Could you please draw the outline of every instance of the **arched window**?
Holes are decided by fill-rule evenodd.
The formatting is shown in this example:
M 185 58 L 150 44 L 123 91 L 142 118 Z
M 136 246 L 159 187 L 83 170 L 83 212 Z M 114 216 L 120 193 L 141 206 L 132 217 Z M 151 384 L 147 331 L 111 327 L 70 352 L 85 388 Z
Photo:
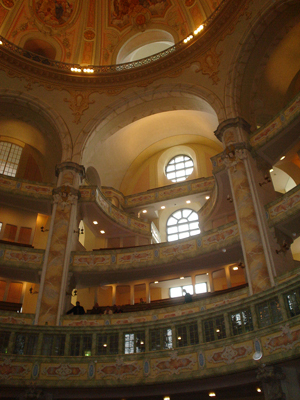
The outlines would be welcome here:
M 194 164 L 192 159 L 189 156 L 185 155 L 177 155 L 168 162 L 166 169 L 166 174 L 167 178 L 173 182 L 180 182 L 186 180 L 188 176 L 192 174 L 194 168 Z
M 0 142 L 0 174 L 9 175 L 7 176 L 15 177 L 19 163 L 22 151 L 22 147 L 19 146 L 9 142 Z
M 167 240 L 168 242 L 186 238 L 192 236 L 200 234 L 198 215 L 196 212 L 190 209 L 182 209 L 178 210 L 171 215 L 167 221 Z

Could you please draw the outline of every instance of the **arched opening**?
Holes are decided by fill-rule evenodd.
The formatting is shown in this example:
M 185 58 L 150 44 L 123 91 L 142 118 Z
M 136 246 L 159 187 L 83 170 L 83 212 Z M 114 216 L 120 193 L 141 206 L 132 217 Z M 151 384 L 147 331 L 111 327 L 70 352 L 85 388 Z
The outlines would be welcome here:
M 173 36 L 168 32 L 160 30 L 149 30 L 145 32 L 141 32 L 127 40 L 120 49 L 117 55 L 116 60 L 116 64 L 125 63 L 138 60 L 144 58 L 149 57 L 154 54 L 158 53 L 165 50 L 170 47 L 172 47 L 175 43 Z
M 47 42 L 43 40 L 37 39 L 30 39 L 25 42 L 25 43 L 23 47 L 24 49 L 43 57 L 44 57 L 51 60 L 55 60 L 56 54 L 56 49 Z

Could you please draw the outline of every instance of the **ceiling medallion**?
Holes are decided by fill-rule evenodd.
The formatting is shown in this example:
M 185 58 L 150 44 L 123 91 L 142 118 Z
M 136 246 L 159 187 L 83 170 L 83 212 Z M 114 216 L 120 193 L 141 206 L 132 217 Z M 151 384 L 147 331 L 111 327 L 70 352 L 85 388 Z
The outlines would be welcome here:
M 88 30 L 84 32 L 84 38 L 87 40 L 93 40 L 95 37 L 95 32 L 92 30 Z

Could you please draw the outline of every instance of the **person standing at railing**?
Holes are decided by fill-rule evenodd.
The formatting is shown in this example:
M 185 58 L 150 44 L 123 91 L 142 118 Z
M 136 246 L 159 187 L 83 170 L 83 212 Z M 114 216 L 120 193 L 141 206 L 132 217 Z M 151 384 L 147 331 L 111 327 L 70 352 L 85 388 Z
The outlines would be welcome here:
M 77 301 L 75 306 L 67 312 L 67 314 L 80 315 L 84 315 L 85 313 L 85 311 L 83 307 L 81 306 L 79 301 Z

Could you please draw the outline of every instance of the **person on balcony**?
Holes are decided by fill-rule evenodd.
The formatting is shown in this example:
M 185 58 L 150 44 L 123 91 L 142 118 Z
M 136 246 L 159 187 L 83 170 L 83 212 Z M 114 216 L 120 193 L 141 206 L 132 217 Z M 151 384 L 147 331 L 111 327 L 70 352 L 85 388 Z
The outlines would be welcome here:
M 112 309 L 108 306 L 107 306 L 104 312 L 104 315 L 109 315 L 113 314 L 113 313 Z
M 85 313 L 85 311 L 83 307 L 81 306 L 79 301 L 77 301 L 75 306 L 67 312 L 67 314 L 80 315 L 84 315 Z
M 189 293 L 184 289 L 183 288 L 184 302 L 187 303 L 192 302 L 192 295 Z

